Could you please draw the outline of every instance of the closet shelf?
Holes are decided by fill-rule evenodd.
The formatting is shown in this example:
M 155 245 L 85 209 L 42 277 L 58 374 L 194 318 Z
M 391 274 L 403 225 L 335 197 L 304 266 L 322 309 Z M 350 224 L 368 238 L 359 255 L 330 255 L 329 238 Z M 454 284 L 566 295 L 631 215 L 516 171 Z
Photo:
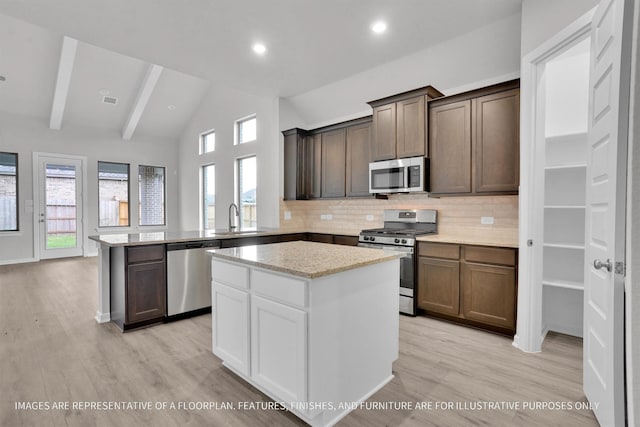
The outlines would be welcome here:
M 581 291 L 585 290 L 584 289 L 584 285 L 582 283 L 563 280 L 543 279 L 542 284 L 545 286 L 559 288 Z
M 546 170 L 561 170 L 570 169 L 585 168 L 588 166 L 585 164 L 568 164 L 564 165 L 559 165 L 547 166 L 543 168 Z
M 584 250 L 586 246 L 577 244 L 553 243 L 548 243 L 546 242 L 542 244 L 545 247 L 551 247 L 556 248 L 567 249 Z
M 545 205 L 544 208 L 547 209 L 586 209 L 586 205 Z

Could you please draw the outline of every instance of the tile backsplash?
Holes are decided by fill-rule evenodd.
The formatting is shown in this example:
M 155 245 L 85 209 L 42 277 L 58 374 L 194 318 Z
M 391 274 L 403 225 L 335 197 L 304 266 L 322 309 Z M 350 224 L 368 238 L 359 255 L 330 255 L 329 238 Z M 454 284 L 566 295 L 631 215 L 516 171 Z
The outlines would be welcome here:
M 427 194 L 413 195 L 398 194 L 389 196 L 388 200 L 368 198 L 362 199 L 334 199 L 295 201 L 280 201 L 280 226 L 284 229 L 298 230 L 302 229 L 317 232 L 356 234 L 362 229 L 381 227 L 383 223 L 383 210 L 388 209 L 437 209 L 439 234 L 462 235 L 483 235 L 490 234 L 500 240 L 517 241 L 518 231 L 518 196 L 487 196 L 431 198 Z M 290 215 L 290 219 L 285 220 L 286 211 Z M 494 224 L 488 224 L 492 217 Z

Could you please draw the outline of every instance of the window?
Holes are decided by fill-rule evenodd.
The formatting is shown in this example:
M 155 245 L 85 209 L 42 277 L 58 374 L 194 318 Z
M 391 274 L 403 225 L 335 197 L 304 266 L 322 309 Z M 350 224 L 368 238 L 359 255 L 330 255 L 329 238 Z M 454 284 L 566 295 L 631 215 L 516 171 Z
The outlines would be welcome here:
M 203 195 L 202 196 L 203 203 L 202 204 L 203 210 L 202 214 L 203 222 L 203 229 L 215 229 L 215 165 L 207 165 L 202 168 Z
M 256 140 L 257 128 L 256 118 L 257 117 L 253 116 L 248 118 L 240 120 L 236 122 L 236 144 L 241 144 L 254 141 Z
M 99 211 L 99 227 L 129 226 L 129 164 L 105 162 L 98 162 Z
M 18 231 L 18 184 L 17 180 L 18 175 L 17 171 L 18 167 L 18 154 L 12 153 L 0 152 L 0 231 Z
M 215 132 L 216 131 L 212 130 L 208 132 L 201 135 L 201 139 L 200 154 L 211 152 L 215 150 Z
M 148 166 L 140 165 L 139 168 L 139 225 L 144 226 L 165 225 L 165 167 Z
M 238 187 L 238 203 L 240 214 L 240 227 L 244 228 L 257 226 L 256 195 L 256 156 L 238 159 Z

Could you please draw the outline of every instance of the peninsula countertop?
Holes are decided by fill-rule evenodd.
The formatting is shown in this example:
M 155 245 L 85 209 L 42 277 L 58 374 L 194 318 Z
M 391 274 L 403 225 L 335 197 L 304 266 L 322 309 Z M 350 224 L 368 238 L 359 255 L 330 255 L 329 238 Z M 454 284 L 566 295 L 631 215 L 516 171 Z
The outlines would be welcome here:
M 148 232 L 125 234 L 106 234 L 89 236 L 89 239 L 93 240 L 103 245 L 112 247 L 121 246 L 132 246 L 196 241 L 219 240 L 246 237 L 264 236 L 299 233 L 303 233 L 305 231 L 298 231 L 274 229 L 260 229 L 250 230 L 244 229 L 237 232 L 230 232 L 222 230 L 197 230 L 172 232 L 168 231 Z
M 382 250 L 303 241 L 293 241 L 289 242 L 210 250 L 214 257 L 251 265 L 271 270 L 285 273 L 305 278 L 312 279 L 399 258 L 397 254 L 386 252 Z

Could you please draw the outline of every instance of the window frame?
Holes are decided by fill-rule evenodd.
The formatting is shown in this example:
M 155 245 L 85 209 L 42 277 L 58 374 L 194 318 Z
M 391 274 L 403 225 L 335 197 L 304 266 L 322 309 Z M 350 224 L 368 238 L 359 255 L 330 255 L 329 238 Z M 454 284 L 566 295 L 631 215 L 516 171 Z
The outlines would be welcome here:
M 143 227 L 161 227 L 167 225 L 167 203 L 166 194 L 167 180 L 166 167 L 162 166 L 145 165 L 139 164 L 138 167 L 138 226 Z M 140 178 L 140 168 L 144 168 L 143 167 L 159 169 L 163 169 L 162 178 L 162 194 L 163 192 L 162 201 L 162 223 L 156 224 L 142 224 L 142 209 L 143 207 L 141 191 L 141 186 L 142 182 Z
M 0 151 L 0 154 L 4 154 L 11 155 L 15 156 L 15 182 L 16 204 L 15 209 L 16 225 L 15 229 L 0 229 L 0 235 L 4 234 L 15 233 L 20 232 L 20 217 L 19 215 L 20 211 L 19 207 L 20 203 L 19 178 L 19 153 Z
M 234 145 L 242 145 L 257 142 L 258 138 L 257 129 L 258 128 L 257 123 L 257 114 L 252 114 L 242 118 L 235 121 L 234 134 Z M 256 127 L 256 135 L 255 139 L 243 142 L 240 141 L 241 129 L 242 124 L 252 120 L 255 120 L 256 124 L 255 129 Z
M 216 193 L 215 176 L 216 163 L 208 163 L 201 166 L 200 178 L 201 182 L 200 201 L 201 205 L 200 214 L 201 217 L 200 224 L 203 230 L 211 230 L 207 224 L 208 220 L 207 209 L 208 206 L 206 202 L 206 191 L 207 187 L 205 174 L 208 167 L 213 167 L 214 177 L 214 198 Z M 215 229 L 215 215 L 214 218 L 214 225 L 213 229 Z M 214 208 L 215 210 L 215 203 Z
M 130 163 L 117 162 L 113 161 L 102 161 L 98 160 L 97 163 L 97 175 L 98 197 L 98 228 L 103 229 L 127 228 L 131 227 L 131 171 L 131 167 Z M 101 221 L 100 214 L 100 179 L 100 163 L 118 164 L 127 166 L 127 197 L 128 221 L 127 225 L 101 225 L 100 222 Z
M 200 134 L 199 154 L 201 155 L 213 152 L 215 152 L 215 150 L 216 140 L 215 142 L 216 134 L 215 129 L 211 129 L 209 130 L 204 132 Z M 214 135 L 213 148 L 212 150 L 205 150 L 206 139 L 209 135 Z
M 255 159 L 255 172 L 256 176 L 255 185 L 256 195 L 255 199 L 256 217 L 256 222 L 255 226 L 257 229 L 257 181 L 258 183 L 257 175 L 258 163 L 257 154 L 253 153 L 242 157 L 236 158 L 235 165 L 235 194 L 234 198 L 236 202 L 238 209 L 239 214 L 238 221 L 238 229 L 243 228 L 243 219 L 244 221 L 241 197 L 241 162 L 248 159 L 253 158 Z

